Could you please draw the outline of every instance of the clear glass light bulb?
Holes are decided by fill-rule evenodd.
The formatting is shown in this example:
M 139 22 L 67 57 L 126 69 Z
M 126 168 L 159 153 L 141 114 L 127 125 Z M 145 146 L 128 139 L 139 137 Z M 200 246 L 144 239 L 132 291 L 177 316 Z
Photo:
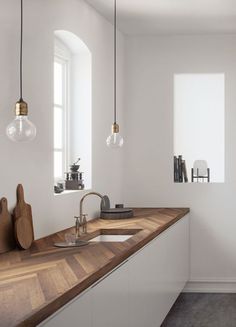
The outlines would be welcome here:
M 109 135 L 106 141 L 107 146 L 111 148 L 118 148 L 122 147 L 124 142 L 123 138 L 119 133 L 119 125 L 115 122 L 114 122 L 111 129 L 112 131 L 111 135 Z
M 123 146 L 124 140 L 123 142 L 123 137 L 118 133 L 113 133 L 109 136 L 108 137 L 106 141 L 107 146 L 111 148 L 118 148 Z
M 16 142 L 27 142 L 31 141 L 35 138 L 36 134 L 36 128 L 34 124 L 29 120 L 27 115 L 16 115 L 14 120 L 8 125 L 6 129 L 6 133 L 9 139 Z

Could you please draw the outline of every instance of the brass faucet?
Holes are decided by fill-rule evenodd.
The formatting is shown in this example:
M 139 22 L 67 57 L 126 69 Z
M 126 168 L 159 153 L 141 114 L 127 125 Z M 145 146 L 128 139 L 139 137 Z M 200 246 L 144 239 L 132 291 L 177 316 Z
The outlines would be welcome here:
M 79 225 L 82 226 L 82 232 L 85 233 L 87 232 L 87 223 L 86 216 L 88 215 L 84 214 L 83 213 L 83 203 L 85 198 L 90 195 L 95 195 L 101 198 L 101 200 L 103 200 L 103 196 L 100 193 L 96 192 L 90 192 L 86 194 L 81 198 L 80 203 L 80 211 L 79 218 L 80 222 L 79 220 Z M 76 235 L 77 233 L 79 234 L 78 228 L 77 226 L 77 230 Z

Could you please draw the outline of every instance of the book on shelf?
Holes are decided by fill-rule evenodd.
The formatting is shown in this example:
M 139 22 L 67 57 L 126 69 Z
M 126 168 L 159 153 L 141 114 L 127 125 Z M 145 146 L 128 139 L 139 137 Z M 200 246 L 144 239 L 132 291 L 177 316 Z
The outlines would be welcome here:
M 179 182 L 183 182 L 182 166 L 182 155 L 179 155 L 178 158 L 178 162 L 179 176 Z
M 174 158 L 174 182 L 178 182 L 178 168 L 177 165 L 178 167 L 177 158 L 175 155 Z
M 182 169 L 184 182 L 187 183 L 188 181 L 187 173 L 186 164 L 185 160 L 182 160 Z
M 186 167 L 186 163 L 182 155 L 177 155 L 179 156 L 174 156 L 174 182 L 182 183 L 183 182 L 188 182 L 187 171 Z

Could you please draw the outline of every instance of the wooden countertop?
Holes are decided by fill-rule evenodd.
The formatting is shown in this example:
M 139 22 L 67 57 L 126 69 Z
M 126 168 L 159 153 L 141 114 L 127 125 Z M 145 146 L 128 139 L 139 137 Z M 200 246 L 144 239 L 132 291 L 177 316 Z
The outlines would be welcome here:
M 68 229 L 35 241 L 30 249 L 24 251 L 16 250 L 0 255 L 0 327 L 23 326 L 35 326 L 41 322 L 83 291 L 155 237 L 189 212 L 188 208 L 136 208 L 134 212 L 134 219 L 108 220 L 95 219 L 88 223 L 88 232 L 98 236 L 99 230 L 103 229 L 105 234 L 106 229 L 121 229 L 126 234 L 128 228 L 137 233 L 123 243 L 109 242 L 92 243 L 87 246 L 78 248 L 55 248 L 53 244 L 64 240 L 64 234 L 73 229 Z

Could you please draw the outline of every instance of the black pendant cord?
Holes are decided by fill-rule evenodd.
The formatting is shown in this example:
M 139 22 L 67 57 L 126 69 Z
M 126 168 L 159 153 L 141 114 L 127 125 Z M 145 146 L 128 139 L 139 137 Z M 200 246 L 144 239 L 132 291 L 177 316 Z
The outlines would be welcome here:
M 23 40 L 23 0 L 21 0 L 21 25 L 20 42 L 20 101 L 23 101 L 22 95 L 23 91 L 22 80 L 22 65 L 23 67 L 22 56 Z
M 114 0 L 114 122 L 116 125 L 117 114 L 116 110 L 117 98 L 116 94 L 117 82 L 117 66 L 116 68 L 117 62 L 116 54 L 117 48 L 117 33 L 116 29 L 117 21 L 117 15 L 116 0 Z

